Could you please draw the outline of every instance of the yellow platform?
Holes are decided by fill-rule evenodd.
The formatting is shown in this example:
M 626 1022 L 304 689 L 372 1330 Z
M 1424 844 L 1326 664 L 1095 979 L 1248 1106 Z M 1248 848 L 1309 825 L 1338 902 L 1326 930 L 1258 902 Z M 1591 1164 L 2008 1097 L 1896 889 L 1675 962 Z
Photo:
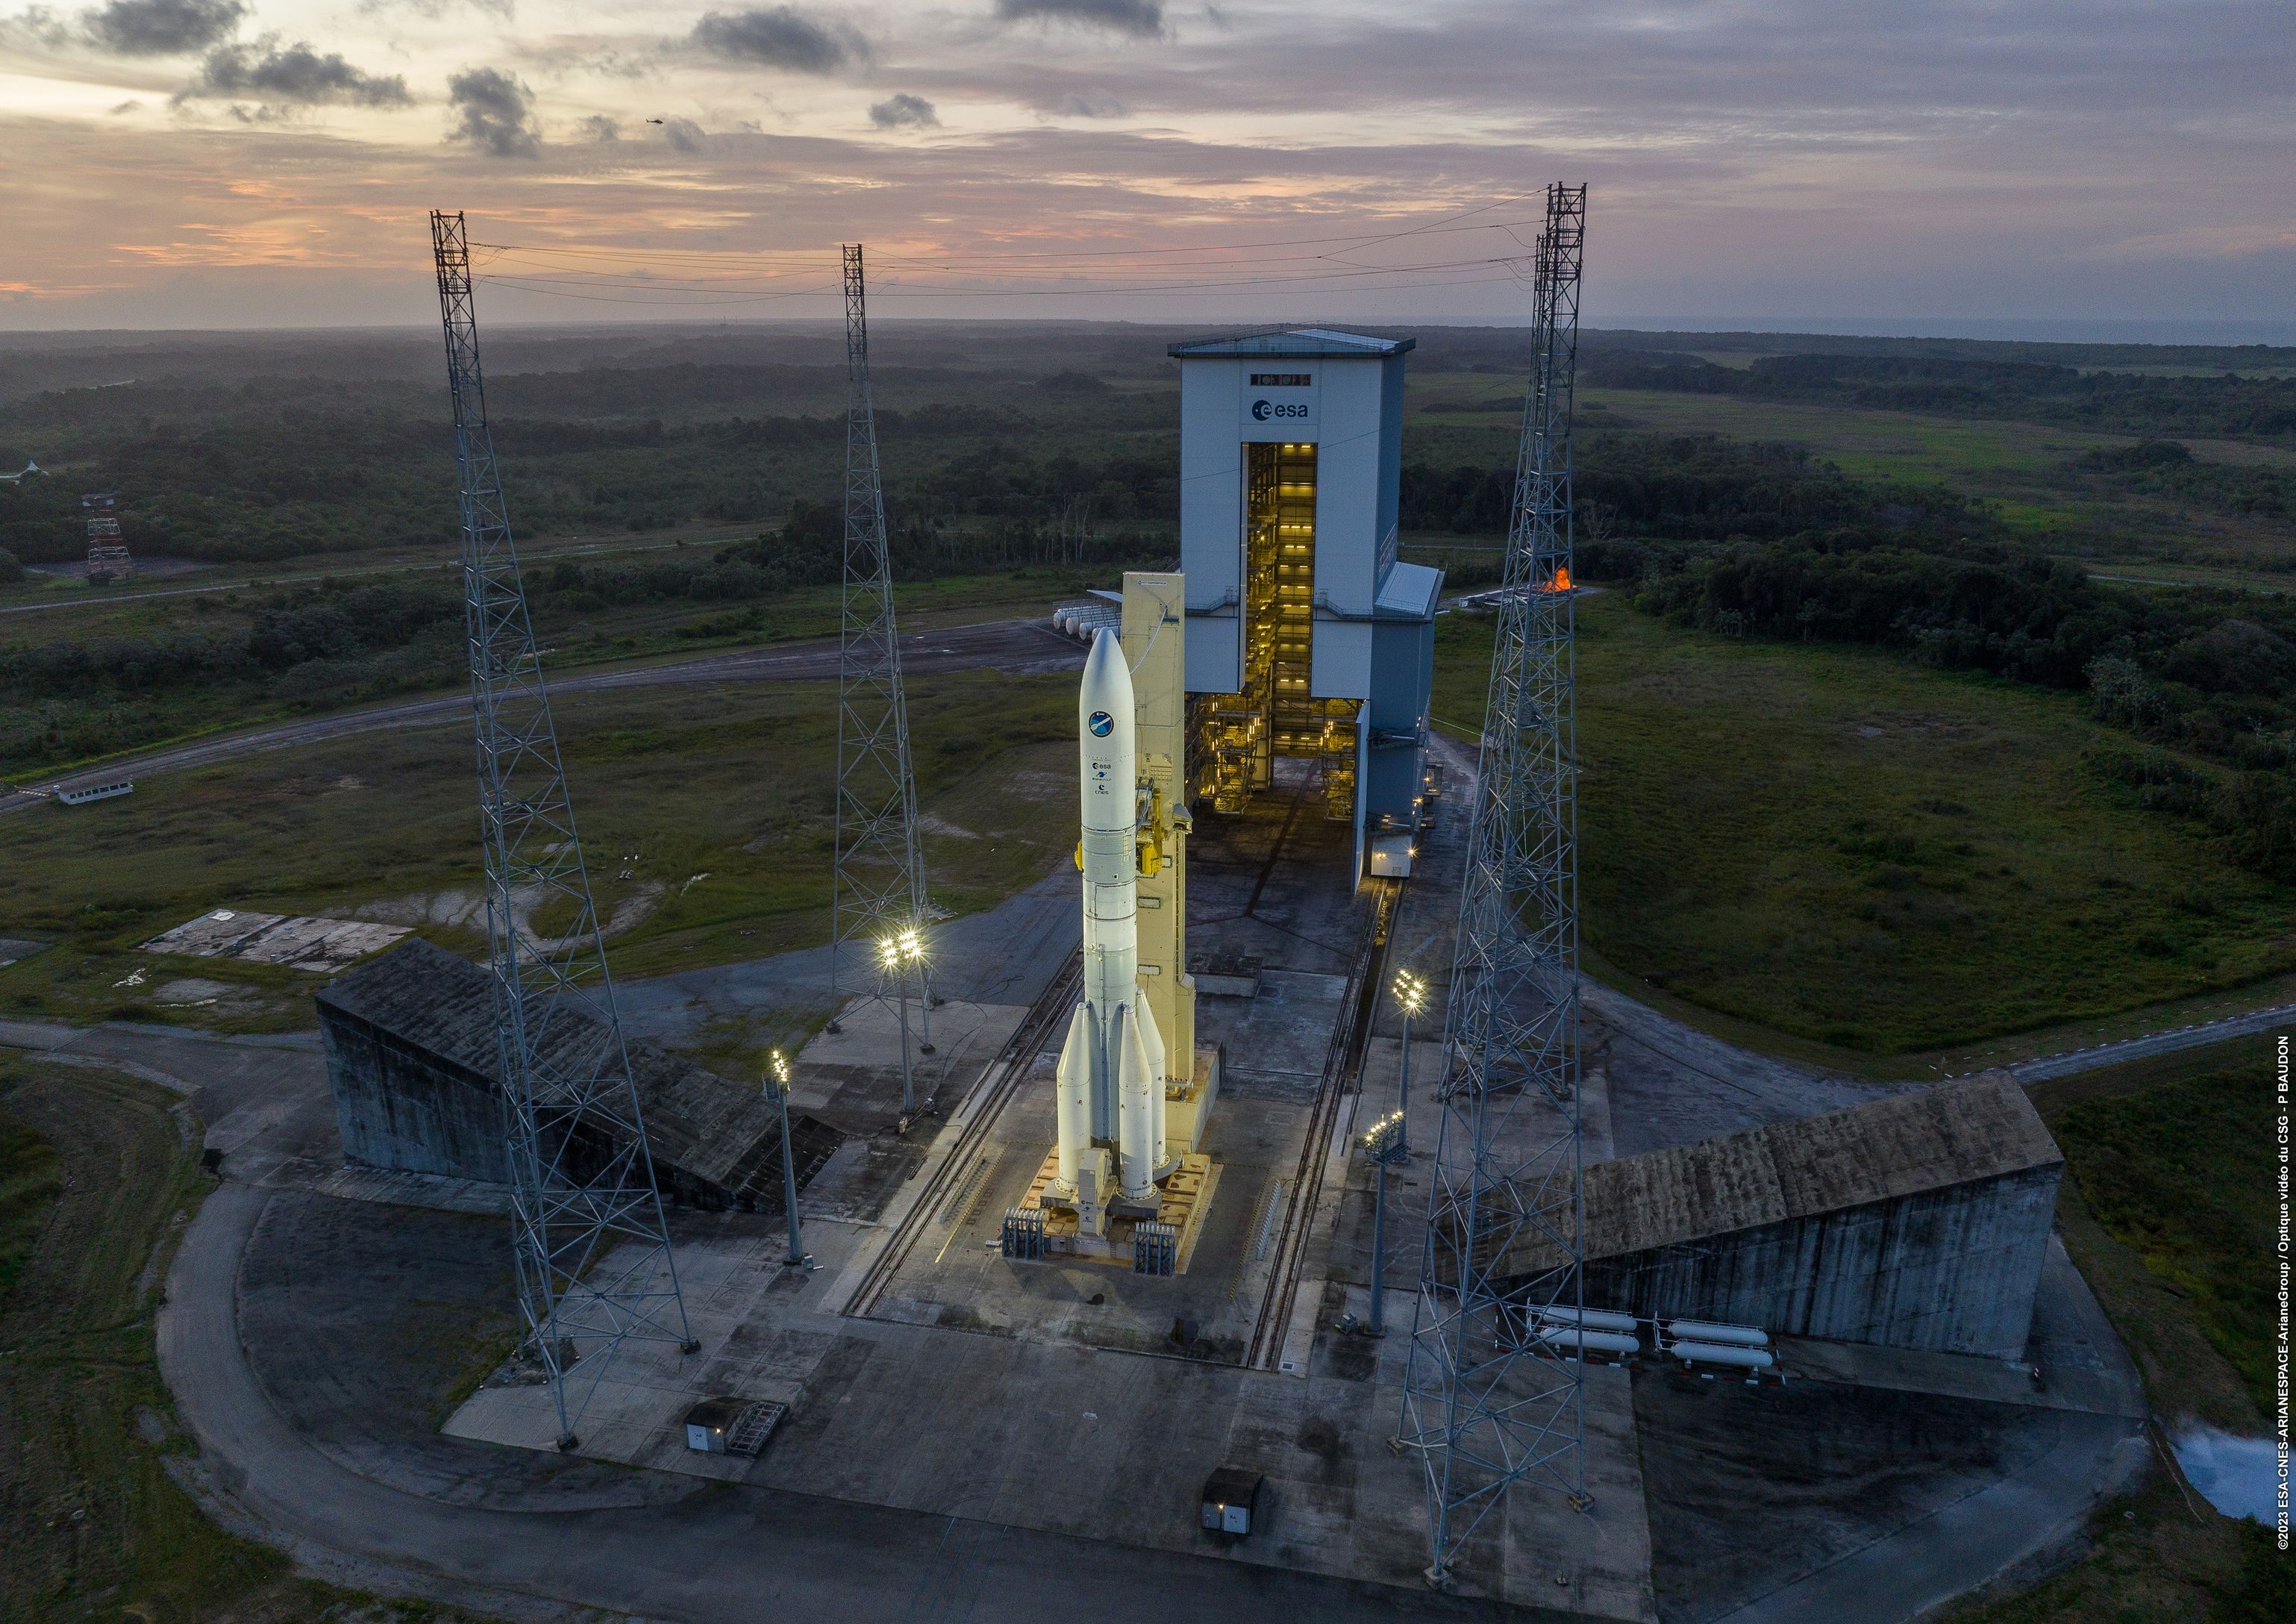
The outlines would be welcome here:
M 1131 1267 L 1135 1218 L 1124 1215 L 1111 1215 L 1106 1236 L 1079 1235 L 1076 1214 L 1066 1207 L 1046 1204 L 1044 1195 L 1058 1173 L 1058 1146 L 1048 1151 L 1020 1207 L 1044 1210 L 1046 1253 Z M 1219 1169 L 1206 1154 L 1183 1153 L 1178 1166 L 1160 1185 L 1158 1220 L 1172 1226 L 1178 1234 L 1176 1274 L 1186 1274 L 1200 1230 L 1218 1180 Z

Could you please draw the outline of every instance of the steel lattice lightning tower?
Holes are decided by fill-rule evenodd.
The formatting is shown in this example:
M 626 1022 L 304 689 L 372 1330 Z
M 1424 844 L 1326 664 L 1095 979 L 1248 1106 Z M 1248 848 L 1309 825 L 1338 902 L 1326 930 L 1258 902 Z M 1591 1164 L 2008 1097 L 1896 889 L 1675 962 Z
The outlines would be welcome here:
M 487 419 L 464 218 L 434 211 L 430 217 L 454 412 L 490 958 L 512 1183 L 516 1281 L 529 1349 L 548 1374 L 563 1449 L 572 1448 L 586 1404 L 626 1340 L 642 1337 L 693 1349 L 571 808 Z
M 882 944 L 922 930 L 928 919 L 926 878 L 919 834 L 868 359 L 863 247 L 855 243 L 842 249 L 849 393 L 846 477 L 831 990 L 833 1013 L 840 985 L 856 980 L 849 962 L 856 948 L 879 969 L 871 985 L 880 995 L 914 972 L 921 977 L 925 1047 L 930 1048 L 931 963 L 920 953 L 888 968 L 881 957 Z
M 1398 1442 L 1422 1452 L 1429 1501 L 1431 1583 L 1444 1584 L 1461 1549 L 1520 1480 L 1554 1487 L 1585 1505 L 1583 1390 L 1573 1333 L 1583 1308 L 1576 833 L 1570 438 L 1586 188 L 1552 185 L 1536 262 L 1534 349 L 1450 987 L 1438 1147 Z

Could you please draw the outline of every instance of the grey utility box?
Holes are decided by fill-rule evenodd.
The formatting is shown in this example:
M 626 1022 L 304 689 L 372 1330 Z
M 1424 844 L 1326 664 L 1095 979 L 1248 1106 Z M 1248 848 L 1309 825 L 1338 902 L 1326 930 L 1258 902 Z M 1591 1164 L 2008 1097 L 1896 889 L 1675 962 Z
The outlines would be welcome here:
M 782 1402 L 718 1397 L 698 1402 L 685 1414 L 684 1423 L 688 1448 L 697 1452 L 752 1457 L 759 1455 L 788 1411 Z
M 1263 1475 L 1235 1467 L 1221 1467 L 1209 1477 L 1202 1492 L 1201 1525 L 1207 1532 L 1235 1538 L 1250 1536 L 1259 1523 L 1265 1481 Z
M 734 1424 L 747 1407 L 740 1398 L 714 1398 L 693 1405 L 684 1418 L 688 1449 L 706 1453 L 726 1453 Z

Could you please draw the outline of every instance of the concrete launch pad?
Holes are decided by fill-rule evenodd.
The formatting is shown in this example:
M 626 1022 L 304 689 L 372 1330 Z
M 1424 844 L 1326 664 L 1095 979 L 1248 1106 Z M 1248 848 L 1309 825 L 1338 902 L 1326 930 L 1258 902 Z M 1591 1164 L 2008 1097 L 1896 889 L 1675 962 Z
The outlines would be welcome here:
M 1224 1046 L 1223 1084 L 1201 1149 L 1210 1164 L 1179 1274 L 1159 1278 L 1091 1259 L 1006 1259 L 997 1250 L 1003 1214 L 1038 1184 L 1054 1134 L 1053 1075 L 1075 982 L 1059 975 L 1029 1012 L 1006 1004 L 980 1016 L 970 1064 L 951 1068 L 943 1112 L 896 1138 L 885 1116 L 899 1088 L 887 1016 L 864 1010 L 807 1048 L 797 1065 L 800 1103 L 859 1135 L 806 1193 L 813 1273 L 782 1268 L 782 1234 L 767 1218 L 680 1226 L 677 1263 L 701 1352 L 684 1357 L 668 1344 L 627 1347 L 578 1428 L 585 1457 L 1423 1589 L 1424 1507 L 1421 1464 L 1394 1451 L 1416 1251 L 1390 1248 L 1390 1336 L 1377 1340 L 1338 1330 L 1344 1316 L 1363 1319 L 1369 1214 L 1350 1151 L 1358 1111 L 1391 1109 L 1395 1044 L 1374 1042 L 1363 1075 L 1349 1069 L 1365 978 L 1379 976 L 1386 930 L 1429 933 L 1419 907 L 1449 906 L 1439 849 L 1393 919 L 1388 888 L 1347 886 L 1353 830 L 1328 819 L 1304 769 L 1297 776 L 1234 818 L 1200 818 L 1192 858 L 1191 946 L 1261 964 L 1253 996 L 1199 998 L 1200 1043 Z M 1598 1371 L 1587 1389 L 1592 1513 L 1573 1513 L 1560 1497 L 1520 1493 L 1467 1554 L 1466 1592 L 1620 1620 L 1655 1618 L 1630 1387 L 1623 1372 Z M 720 1395 L 789 1403 L 791 1416 L 757 1461 L 688 1451 L 676 1420 L 697 1398 Z M 543 1389 L 487 1385 L 447 1423 L 450 1435 L 545 1450 L 556 1433 Z M 1199 1528 L 1198 1490 L 1224 1464 L 1266 1474 L 1272 1497 L 1262 1535 L 1218 1546 Z M 1414 1234 L 1420 1180 L 1406 1168 L 1391 1193 L 1390 1235 Z M 1414 1131 L 1432 1145 L 1432 1098 L 1414 1107 Z
M 1047 1249 L 1053 1255 L 1128 1268 L 1132 1267 L 1136 1219 L 1119 1214 L 1111 1220 L 1106 1236 L 1079 1234 L 1079 1225 L 1072 1210 L 1046 1210 L 1045 1196 L 1058 1173 L 1058 1149 L 1049 1149 L 1019 1207 L 1023 1210 L 1046 1210 L 1045 1231 Z M 1176 1274 L 1186 1275 L 1219 1177 L 1219 1166 L 1203 1154 L 1182 1155 L 1179 1165 L 1159 1188 L 1156 1220 L 1177 1233 Z
M 188 1095 L 226 1178 L 193 1222 L 161 1313 L 161 1366 L 202 1451 L 288 1538 L 415 1552 L 419 1572 L 529 1585 L 536 1550 L 553 1551 L 581 1595 L 625 1612 L 733 1620 L 796 1574 L 850 1571 L 854 1542 L 882 1541 L 888 1571 L 983 1576 L 972 1563 L 991 1547 L 1139 1577 L 1214 1616 L 1481 1617 L 1476 1603 L 1425 1595 L 1423 1515 L 1415 1463 L 1390 1455 L 1431 1121 L 1432 1021 L 1414 1026 L 1412 1141 L 1422 1155 L 1390 1180 L 1387 1338 L 1339 1333 L 1368 1315 L 1370 1184 L 1359 1159 L 1339 1161 L 1358 1113 L 1392 1109 L 1398 1032 L 1387 1009 L 1338 1097 L 1314 1200 L 1268 1202 L 1222 1185 L 1211 1205 L 1300 1259 L 1291 1285 L 1264 1262 L 1238 1297 L 1227 1362 L 1168 1343 L 1176 1292 L 1226 1284 L 1204 1261 L 1175 1281 L 1089 1264 L 1034 1265 L 1034 1319 L 968 1329 L 967 1310 L 1012 1313 L 1024 1300 L 966 1226 L 991 1097 L 953 1082 L 948 1117 L 849 1144 L 803 1202 L 819 1273 L 784 1272 L 773 1218 L 680 1209 L 672 1227 L 702 1353 L 636 1347 L 590 1407 L 579 1456 L 471 1441 L 474 1436 L 547 1443 L 529 1389 L 483 1391 L 442 1436 L 436 1419 L 461 1400 L 466 1352 L 507 1330 L 509 1246 L 491 1187 L 345 1170 L 324 1062 L 309 1038 L 238 1038 L 117 1025 L 74 1031 L 0 1022 L 0 1038 L 78 1064 L 118 1064 Z M 1592 1518 L 1526 1486 L 1469 1556 L 1469 1582 L 1547 1619 L 1577 1610 L 1683 1624 L 1809 1617 L 1837 1624 L 1899 1624 L 2064 1539 L 2145 1455 L 2141 1385 L 2079 1277 L 2053 1251 L 2030 1351 L 2046 1387 L 1994 1362 L 1827 1343 L 1790 1343 L 1784 1393 L 1675 1377 L 1595 1371 L 1588 1390 Z M 1879 1091 L 1720 1045 L 1589 982 L 1589 1119 L 1606 1080 L 1616 1119 L 1587 1135 L 1631 1153 L 1871 1098 Z M 1021 1010 L 1074 949 L 1072 871 L 989 915 L 944 966 L 949 997 Z M 678 1405 L 714 1393 L 797 1398 L 785 1429 L 757 1462 L 696 1456 L 677 1439 Z M 1426 971 L 1442 951 L 1448 824 L 1428 845 L 1392 928 L 1389 962 Z M 1267 1473 L 1267 1519 L 1242 1546 L 1216 1546 L 1189 1521 L 1194 1495 L 1217 1464 Z M 1270 955 L 1275 999 L 1218 1001 L 1234 1063 L 1249 1032 L 1280 1038 L 1306 977 L 1346 973 L 1343 954 L 1309 962 Z M 1331 922 L 1285 894 L 1316 872 L 1279 855 L 1246 928 Z M 1223 844 L 1226 912 L 1250 900 L 1259 862 Z M 641 988 L 668 1014 L 689 1009 L 702 984 L 685 977 Z M 1264 1042 L 1255 1111 L 1275 1111 L 1284 1069 Z M 968 1302 L 958 1268 L 1011 1294 Z M 1381 1588 L 1302 1590 L 1313 1575 L 1344 1576 Z M 909 1617 L 908 1588 L 857 1617 Z M 709 1575 L 715 1609 L 677 1588 L 687 1574 Z M 1299 1249 L 1281 1231 L 1303 1207 L 1314 1214 Z M 305 1517 L 343 1505 L 375 1510 L 322 1525 Z M 1236 1585 L 1211 1584 L 1207 1562 L 1242 1564 Z M 1270 1152 L 1262 1189 L 1300 1175 Z

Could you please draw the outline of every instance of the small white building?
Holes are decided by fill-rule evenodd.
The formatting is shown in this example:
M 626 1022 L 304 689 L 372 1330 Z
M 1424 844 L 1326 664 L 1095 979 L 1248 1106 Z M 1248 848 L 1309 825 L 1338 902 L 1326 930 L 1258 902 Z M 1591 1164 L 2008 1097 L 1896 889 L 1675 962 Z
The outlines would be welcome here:
M 1175 344 L 1168 352 L 1181 362 L 1181 562 L 1186 583 L 1186 679 L 1199 770 L 1191 789 L 1215 810 L 1234 812 L 1272 783 L 1276 759 L 1307 758 L 1320 763 L 1329 816 L 1354 822 L 1357 875 L 1372 846 L 1383 849 L 1382 874 L 1406 861 L 1423 788 L 1431 686 L 1433 620 L 1443 572 L 1397 561 L 1404 358 L 1414 341 L 1305 328 Z

